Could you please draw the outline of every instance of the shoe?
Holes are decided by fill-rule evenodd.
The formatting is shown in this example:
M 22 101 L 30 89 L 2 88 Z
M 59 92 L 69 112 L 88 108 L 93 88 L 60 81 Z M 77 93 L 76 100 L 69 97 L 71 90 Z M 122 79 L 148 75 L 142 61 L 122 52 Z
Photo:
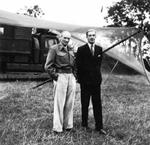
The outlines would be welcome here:
M 53 133 L 54 135 L 58 135 L 62 133 L 63 132 L 53 131 Z
M 96 128 L 95 131 L 98 132 L 100 133 L 98 134 L 105 135 L 107 134 L 105 130 L 104 129 L 100 129 Z
M 72 128 L 68 128 L 64 130 L 67 131 L 68 131 L 68 132 L 72 130 Z
M 105 130 L 101 129 L 100 129 L 99 133 L 102 135 L 106 135 L 107 134 Z
M 90 127 L 86 126 L 82 126 L 82 128 L 83 130 L 88 132 L 92 132 L 92 129 Z

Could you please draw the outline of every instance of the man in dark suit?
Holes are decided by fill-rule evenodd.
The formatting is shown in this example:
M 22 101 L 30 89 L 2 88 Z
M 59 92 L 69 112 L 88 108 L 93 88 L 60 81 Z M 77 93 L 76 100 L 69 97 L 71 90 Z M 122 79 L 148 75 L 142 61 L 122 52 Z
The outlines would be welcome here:
M 102 47 L 99 46 L 95 44 L 96 35 L 96 31 L 93 29 L 91 29 L 86 32 L 86 36 L 88 43 L 87 43 L 82 46 L 78 48 L 76 56 L 77 73 L 77 77 L 79 84 L 80 82 L 81 94 L 81 104 L 82 110 L 81 108 L 82 114 L 82 127 L 86 128 L 84 129 L 89 129 L 88 124 L 88 109 L 90 100 L 90 96 L 91 98 L 93 107 L 93 111 L 95 120 L 95 130 L 100 132 L 100 134 L 106 134 L 106 133 L 103 129 L 102 109 L 101 98 L 101 87 L 102 78 L 100 68 L 101 70 L 102 54 Z

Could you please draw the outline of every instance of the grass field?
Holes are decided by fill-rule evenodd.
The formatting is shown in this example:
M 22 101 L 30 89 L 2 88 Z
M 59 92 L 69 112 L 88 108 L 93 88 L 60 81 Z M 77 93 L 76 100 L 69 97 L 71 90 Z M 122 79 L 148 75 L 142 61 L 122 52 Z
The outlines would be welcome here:
M 103 119 L 104 127 L 108 133 L 106 136 L 102 136 L 95 132 L 86 132 L 81 129 L 80 93 L 79 85 L 77 85 L 76 97 L 74 109 L 74 128 L 77 132 L 65 132 L 59 135 L 55 135 L 52 131 L 53 107 L 52 83 L 48 83 L 39 88 L 34 90 L 28 89 L 36 85 L 41 82 L 20 81 L 10 82 L 0 82 L 0 145 L 150 145 L 150 87 L 147 82 L 146 78 L 140 75 L 116 75 L 114 74 L 110 76 L 103 75 L 103 80 L 106 82 L 102 84 Z M 89 126 L 94 129 L 94 122 L 92 109 L 90 106 L 89 113 Z

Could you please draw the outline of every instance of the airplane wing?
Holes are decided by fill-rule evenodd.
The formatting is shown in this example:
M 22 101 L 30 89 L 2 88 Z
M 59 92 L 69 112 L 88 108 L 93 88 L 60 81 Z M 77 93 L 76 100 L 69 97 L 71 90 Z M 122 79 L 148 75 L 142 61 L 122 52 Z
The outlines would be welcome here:
M 0 24 L 4 24 L 16 26 L 27 27 L 31 27 L 47 29 L 64 30 L 73 31 L 84 32 L 89 28 L 91 27 L 87 27 L 76 25 L 67 24 L 63 23 L 59 23 L 57 22 L 44 20 L 37 18 L 32 17 L 19 14 L 11 13 L 6 11 L 0 10 Z
M 58 23 L 58 22 L 44 20 L 27 16 L 12 13 L 0 10 L 0 24 L 12 25 L 16 26 L 29 27 L 41 28 L 46 29 L 52 29 L 60 31 L 65 30 L 67 30 L 71 32 L 73 37 L 73 41 L 77 42 L 77 47 L 81 45 L 86 42 L 86 37 L 85 33 L 90 27 L 86 27 L 78 25 L 74 25 L 62 23 Z M 125 41 L 106 52 L 108 55 L 116 59 L 130 67 L 134 69 L 142 74 L 146 75 L 149 77 L 150 75 L 148 71 L 144 68 L 143 70 L 143 62 L 141 58 L 141 44 L 143 36 L 143 34 L 141 33 Z M 97 30 L 97 44 L 102 46 L 105 50 L 109 47 L 118 42 L 122 40 L 128 36 L 136 32 L 138 30 L 135 28 L 114 28 L 110 27 L 110 28 L 106 27 L 102 28 L 98 27 L 91 27 Z

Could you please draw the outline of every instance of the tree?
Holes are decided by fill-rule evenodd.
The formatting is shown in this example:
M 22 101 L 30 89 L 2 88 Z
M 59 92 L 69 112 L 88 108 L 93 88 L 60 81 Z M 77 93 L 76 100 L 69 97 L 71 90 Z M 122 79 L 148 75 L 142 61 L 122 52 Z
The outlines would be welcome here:
M 26 6 L 22 9 L 21 10 L 20 12 L 17 12 L 17 14 L 23 14 L 24 15 L 33 17 L 38 18 L 44 16 L 42 15 L 46 15 L 45 14 L 43 11 L 38 5 L 35 5 L 31 7 L 30 8 Z M 37 29 L 36 28 L 32 28 L 32 32 L 33 34 L 37 32 Z
M 110 20 L 112 21 L 114 26 L 126 26 L 130 27 L 138 25 L 142 23 L 147 25 L 150 17 L 150 0 L 121 0 L 108 8 L 108 14 L 105 18 L 107 21 L 108 23 Z
M 33 17 L 38 18 L 38 17 L 42 17 L 44 14 L 45 16 L 45 14 L 41 8 L 37 5 L 33 5 L 35 6 L 28 8 L 27 6 L 23 7 L 25 8 L 20 10 L 23 12 L 18 12 L 16 13 L 21 14 Z
M 133 27 L 137 25 L 142 27 L 145 33 L 145 34 L 150 41 L 150 0 L 120 0 L 120 1 L 116 3 L 112 6 L 108 7 L 108 14 L 105 18 L 107 22 L 112 21 L 113 24 L 111 26 L 121 27 L 122 26 Z

